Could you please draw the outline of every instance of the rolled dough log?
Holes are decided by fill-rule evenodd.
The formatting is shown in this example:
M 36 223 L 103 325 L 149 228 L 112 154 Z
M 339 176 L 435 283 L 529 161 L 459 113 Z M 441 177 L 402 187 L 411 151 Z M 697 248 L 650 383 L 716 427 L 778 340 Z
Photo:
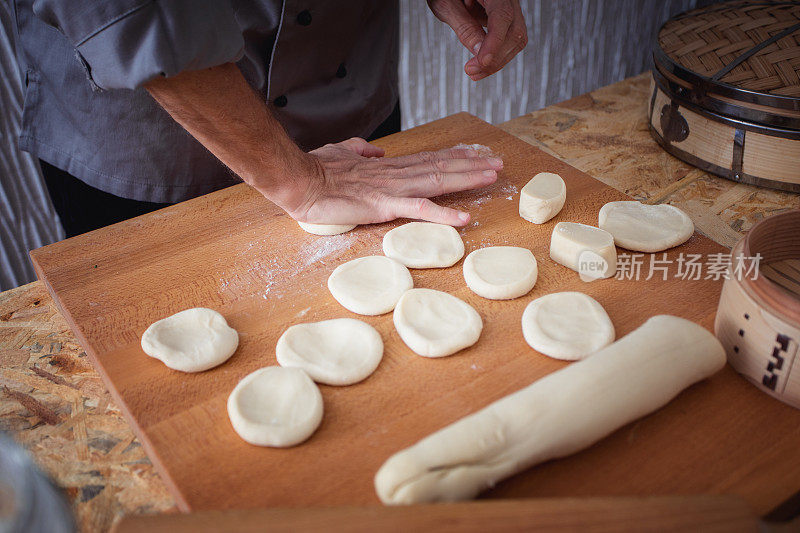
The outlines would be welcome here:
M 481 317 L 473 307 L 456 297 L 441 291 L 420 288 L 407 291 L 401 298 L 394 311 L 393 319 L 396 330 L 408 347 L 419 355 L 427 357 L 441 357 L 450 355 L 477 342 L 483 326 Z
M 287 329 L 279 339 L 276 346 L 277 361 L 283 367 L 294 367 L 302 369 L 316 382 L 331 385 L 348 385 L 361 381 L 374 372 L 382 358 L 384 346 L 380 335 L 377 330 L 368 324 L 359 320 L 347 318 L 341 318 L 311 323 L 297 324 Z
M 489 299 L 498 300 L 513 299 L 528 293 L 536 283 L 538 273 L 537 262 L 530 249 L 508 246 L 497 246 L 479 249 L 470 253 L 464 261 L 463 273 L 467 286 L 478 295 Z
M 242 439 L 253 445 L 276 447 L 288 447 L 301 443 L 310 437 L 320 424 L 323 413 L 323 402 L 321 394 L 317 386 L 303 370 L 296 368 L 285 368 L 277 366 L 270 366 L 254 371 L 239 382 L 230 395 L 227 402 L 227 409 L 232 426 Z
M 617 257 L 613 236 L 607 231 L 588 225 L 571 222 L 559 222 L 553 229 L 550 246 L 550 257 L 555 261 L 578 272 L 587 279 L 609 278 L 615 274 Z
M 557 371 L 467 417 L 448 426 L 389 458 L 375 475 L 375 490 L 384 504 L 408 504 L 469 499 L 501 480 L 541 462 L 566 456 L 584 449 L 623 426 L 662 407 L 688 386 L 713 374 L 725 365 L 725 353 L 719 341 L 703 327 L 681 318 L 661 314 L 650 319 L 639 328 L 591 357 Z
M 434 268 L 451 266 L 460 260 L 464 254 L 464 244 L 458 232 L 451 226 L 440 224 L 424 222 L 411 222 L 393 229 L 386 233 L 383 240 L 383 250 L 385 255 L 410 268 Z
M 205 308 L 192 308 L 177 313 L 154 323 L 146 329 L 141 338 L 141 346 L 146 354 L 161 361 L 169 368 L 185 372 L 200 372 L 222 364 L 232 356 L 238 346 L 238 334 L 235 329 L 229 327 L 224 317 L 216 311 Z
M 522 329 L 525 340 L 532 348 L 545 355 L 564 360 L 580 360 L 613 343 L 615 335 L 615 329 L 605 309 L 593 298 L 581 292 L 559 292 L 549 294 L 536 299 L 529 303 L 522 315 Z
M 662 251 L 681 244 L 688 240 L 694 232 L 694 224 L 687 214 L 676 207 L 667 204 L 649 205 L 634 201 L 616 201 L 605 204 L 599 211 L 599 227 L 612 234 L 616 245 L 629 250 L 651 253 Z
M 407 268 L 393 259 L 383 256 L 367 256 L 349 261 L 337 267 L 329 276 L 328 287 L 334 298 L 347 309 L 355 313 L 365 315 L 379 315 L 392 311 L 403 293 L 413 287 L 413 280 Z
M 544 172 L 536 175 L 523 187 L 520 194 L 519 213 L 521 217 L 533 223 L 542 224 L 548 221 L 558 214 L 563 207 L 566 199 L 566 187 L 564 181 L 557 173 Z
M 356 224 L 346 224 L 342 225 L 336 224 L 313 224 L 301 222 L 298 222 L 299 226 L 305 231 L 312 234 L 323 236 L 331 236 L 347 232 L 355 228 Z

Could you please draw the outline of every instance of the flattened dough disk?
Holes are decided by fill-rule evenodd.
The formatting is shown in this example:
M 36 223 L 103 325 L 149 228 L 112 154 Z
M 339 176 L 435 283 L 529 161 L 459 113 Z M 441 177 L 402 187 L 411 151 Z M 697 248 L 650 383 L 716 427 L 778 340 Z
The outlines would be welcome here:
M 667 204 L 649 205 L 634 201 L 616 201 L 605 204 L 599 211 L 599 227 L 612 234 L 617 245 L 628 250 L 650 253 L 662 251 L 681 244 L 688 240 L 694 232 L 694 225 L 688 215 L 676 207 Z
M 348 385 L 361 381 L 374 372 L 382 358 L 384 347 L 381 337 L 377 330 L 368 324 L 359 320 L 347 318 L 341 318 L 311 323 L 297 324 L 287 329 L 279 339 L 276 346 L 276 354 L 278 362 L 282 367 L 294 367 L 302 369 L 316 382 L 331 385 Z
M 566 201 L 566 187 L 564 181 L 557 173 L 542 172 L 534 176 L 522 189 L 520 194 L 519 213 L 521 217 L 533 223 L 542 224 L 548 221 L 560 212 Z
M 513 299 L 528 293 L 532 289 L 536 282 L 538 274 L 537 262 L 531 251 L 525 248 L 506 246 L 480 248 L 470 253 L 464 261 L 463 272 L 467 286 L 475 293 L 485 298 L 497 300 Z
M 323 412 L 323 402 L 321 394 L 317 386 L 303 370 L 296 368 L 285 368 L 278 366 L 271 366 L 257 370 L 243 378 L 234 389 L 228 398 L 227 409 L 232 426 L 242 439 L 253 445 L 276 447 L 288 447 L 301 443 L 310 437 L 321 423 Z
M 410 268 L 435 268 L 452 266 L 464 256 L 464 243 L 455 228 L 447 225 L 424 222 L 411 222 L 393 229 L 386 233 L 383 240 L 383 250 L 385 255 Z
M 726 363 L 725 351 L 715 336 L 700 326 L 682 318 L 660 315 L 650 319 L 636 330 L 589 358 L 569 365 L 428 436 L 390 457 L 377 472 L 374 481 L 377 494 L 384 504 L 410 504 L 470 499 L 501 480 L 542 462 L 570 455 L 586 448 L 625 425 L 662 407 L 689 386 L 719 371 Z
M 329 276 L 328 287 L 334 298 L 347 309 L 355 313 L 365 315 L 379 315 L 392 311 L 403 293 L 413 287 L 413 280 L 407 268 L 393 259 L 383 256 L 368 256 L 355 259 L 338 266 Z
M 393 316 L 395 328 L 406 345 L 419 355 L 427 357 L 441 357 L 449 355 L 476 343 L 482 330 L 482 319 L 475 309 L 465 302 L 456 297 L 441 291 L 420 288 L 407 291 L 397 304 Z
M 614 342 L 615 329 L 606 311 L 596 300 L 585 294 L 578 292 L 560 292 L 545 295 L 530 302 L 523 313 L 522 320 L 522 329 L 525 340 L 532 348 L 545 355 L 562 360 L 581 360 Z
M 143 334 L 141 340 L 141 347 L 147 355 L 160 360 L 169 368 L 185 372 L 198 372 L 210 369 L 223 363 L 230 358 L 238 346 L 238 334 L 235 329 L 229 327 L 224 317 L 216 311 L 205 308 L 193 308 L 179 312 L 152 324 Z
M 305 231 L 312 234 L 323 236 L 331 236 L 347 232 L 355 228 L 356 224 L 346 224 L 342 225 L 336 224 L 313 224 L 301 222 L 298 222 L 299 226 Z

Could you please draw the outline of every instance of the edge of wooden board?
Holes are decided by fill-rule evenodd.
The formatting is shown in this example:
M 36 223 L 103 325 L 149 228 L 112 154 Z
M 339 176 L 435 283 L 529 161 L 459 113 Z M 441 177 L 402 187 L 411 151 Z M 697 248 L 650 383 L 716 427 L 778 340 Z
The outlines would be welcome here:
M 546 498 L 542 499 L 482 501 L 387 507 L 341 506 L 337 507 L 281 508 L 223 511 L 204 511 L 188 514 L 132 515 L 124 517 L 113 529 L 116 533 L 169 533 L 217 531 L 224 529 L 240 531 L 262 531 L 266 523 L 271 531 L 288 531 L 371 530 L 381 527 L 399 530 L 474 531 L 516 531 L 528 529 L 544 530 L 625 531 L 650 528 L 675 530 L 690 528 L 721 532 L 758 531 L 758 519 L 742 498 L 724 495 L 716 496 L 701 495 L 697 496 L 669 496 L 630 498 Z
M 37 252 L 44 247 L 29 252 L 34 269 L 39 280 L 43 282 L 57 307 L 59 312 L 64 318 L 77 340 L 88 356 L 94 369 L 99 375 L 104 385 L 121 412 L 125 421 L 129 424 L 135 436 L 140 442 L 144 449 L 147 456 L 176 502 L 179 509 L 184 512 L 189 512 L 191 509 L 187 501 L 170 475 L 168 470 L 162 462 L 145 433 L 141 428 L 111 380 L 83 333 L 74 320 L 70 313 L 63 307 L 58 295 L 49 283 L 43 270 L 37 259 Z

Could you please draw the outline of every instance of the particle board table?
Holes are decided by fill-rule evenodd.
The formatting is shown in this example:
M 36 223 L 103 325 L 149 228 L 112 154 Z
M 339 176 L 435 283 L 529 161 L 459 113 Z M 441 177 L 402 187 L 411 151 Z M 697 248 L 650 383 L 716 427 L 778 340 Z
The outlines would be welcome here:
M 166 512 L 174 509 L 174 503 L 139 444 L 41 282 L 35 282 L 0 294 L 0 430 L 6 431 L 31 452 L 38 464 L 67 492 L 83 531 L 105 530 L 122 514 Z M 700 231 L 728 248 L 753 224 L 765 216 L 800 205 L 800 197 L 790 193 L 772 191 L 726 181 L 689 166 L 663 152 L 648 134 L 646 115 L 649 74 L 644 74 L 529 114 L 500 125 L 502 129 L 554 155 L 598 179 L 642 201 L 650 203 L 669 203 L 681 207 L 691 216 Z

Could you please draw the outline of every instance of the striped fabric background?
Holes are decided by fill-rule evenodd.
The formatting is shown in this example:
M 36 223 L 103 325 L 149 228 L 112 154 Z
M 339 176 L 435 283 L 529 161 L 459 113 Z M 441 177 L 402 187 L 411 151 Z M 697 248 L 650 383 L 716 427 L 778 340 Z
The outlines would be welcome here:
M 9 3 L 4 1 L 0 3 L 0 290 L 4 290 L 32 281 L 35 277 L 28 256 L 28 250 L 59 240 L 63 234 L 41 178 L 38 164 L 30 155 L 17 150 L 17 137 L 19 133 L 23 92 L 15 57 L 13 42 L 13 21 Z
M 648 68 L 651 38 L 662 22 L 674 13 L 711 2 L 707 0 L 522 0 L 523 9 L 528 25 L 529 46 L 499 74 L 475 84 L 463 74 L 463 65 L 470 56 L 448 27 L 433 17 L 423 0 L 401 0 L 401 33 L 400 90 L 404 129 L 461 111 L 467 111 L 493 123 L 498 123 L 641 72 Z M 5 290 L 35 279 L 27 254 L 28 250 L 62 238 L 62 232 L 48 199 L 37 166 L 29 156 L 18 151 L 16 145 L 23 94 L 14 56 L 12 19 L 8 0 L 0 3 L 0 212 L 0 290 Z

